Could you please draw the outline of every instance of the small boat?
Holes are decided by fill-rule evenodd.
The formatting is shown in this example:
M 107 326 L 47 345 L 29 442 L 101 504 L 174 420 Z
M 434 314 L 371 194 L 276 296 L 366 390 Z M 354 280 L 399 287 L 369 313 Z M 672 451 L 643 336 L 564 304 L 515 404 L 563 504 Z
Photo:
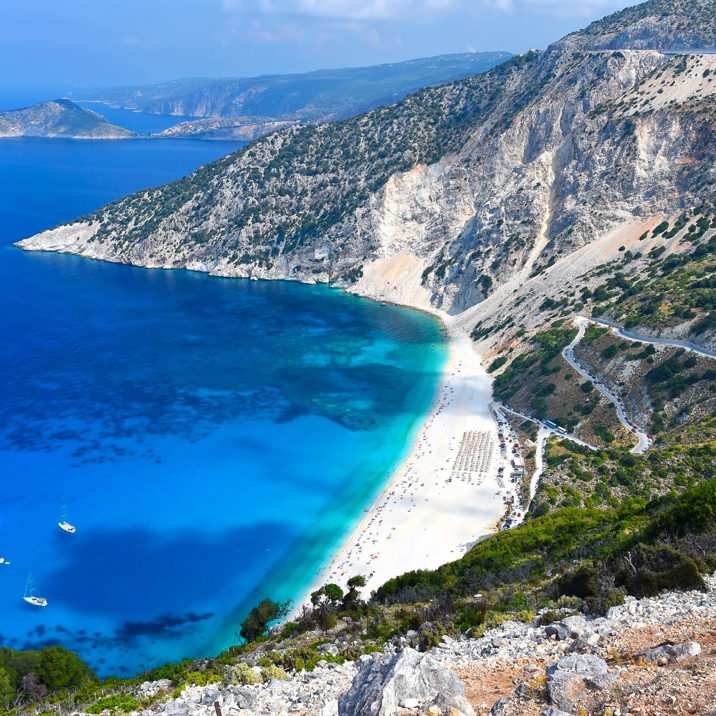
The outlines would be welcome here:
M 62 507 L 61 520 L 58 524 L 58 527 L 64 531 L 70 534 L 76 534 L 76 527 L 67 520 L 67 516 L 66 511 L 67 509 L 64 503 Z
M 30 574 L 27 579 L 25 594 L 22 599 L 33 606 L 46 607 L 48 603 L 47 599 L 34 595 L 34 583 Z
M 68 533 L 72 534 L 76 533 L 76 527 L 68 522 L 64 520 L 58 523 L 59 528 L 63 530 Z

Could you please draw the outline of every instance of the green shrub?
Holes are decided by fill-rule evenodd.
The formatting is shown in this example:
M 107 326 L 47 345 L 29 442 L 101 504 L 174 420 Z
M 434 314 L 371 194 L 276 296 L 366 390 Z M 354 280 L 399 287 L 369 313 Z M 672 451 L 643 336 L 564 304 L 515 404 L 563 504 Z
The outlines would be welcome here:
M 108 711 L 112 714 L 119 713 L 127 713 L 139 710 L 141 705 L 136 699 L 130 696 L 122 695 L 112 695 L 95 702 L 85 709 L 86 712 L 92 714 L 99 714 L 104 711 Z
M 560 621 L 566 617 L 574 614 L 574 610 L 553 610 L 551 609 L 544 612 L 540 615 L 539 622 L 540 626 L 545 626 L 555 622 Z
M 611 344 L 601 351 L 602 357 L 606 359 L 610 359 L 616 356 L 618 352 L 618 348 L 616 344 Z
M 558 581 L 560 595 L 574 596 L 583 599 L 597 595 L 599 591 L 599 576 L 597 570 L 590 566 L 584 566 L 573 572 L 568 572 Z
M 703 578 L 694 560 L 675 551 L 669 551 L 671 565 L 664 567 L 664 555 L 660 555 L 661 559 L 655 559 L 647 562 L 640 566 L 635 574 L 625 576 L 626 587 L 630 593 L 638 597 L 655 596 L 664 590 L 689 590 L 704 589 L 705 585 Z
M 267 682 L 273 679 L 282 680 L 288 680 L 288 675 L 283 669 L 278 666 L 274 664 L 271 664 L 262 668 L 262 677 L 265 682 Z
M 502 366 L 507 362 L 507 356 L 499 356 L 492 361 L 488 367 L 487 370 L 488 373 L 491 373 L 498 369 Z
M 41 680 L 49 689 L 56 690 L 62 688 L 79 686 L 84 682 L 95 677 L 93 672 L 77 655 L 61 646 L 51 646 L 43 649 L 38 656 L 37 673 Z

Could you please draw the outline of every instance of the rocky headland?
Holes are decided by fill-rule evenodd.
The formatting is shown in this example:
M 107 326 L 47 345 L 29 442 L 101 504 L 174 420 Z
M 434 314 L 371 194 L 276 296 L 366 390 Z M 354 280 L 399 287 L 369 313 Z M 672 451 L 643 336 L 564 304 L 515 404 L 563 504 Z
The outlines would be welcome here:
M 83 108 L 68 99 L 58 99 L 35 105 L 31 107 L 4 112 L 0 112 L 0 138 L 17 137 L 68 138 L 79 139 L 125 139 L 134 136 L 134 132 L 110 123 L 100 114 Z

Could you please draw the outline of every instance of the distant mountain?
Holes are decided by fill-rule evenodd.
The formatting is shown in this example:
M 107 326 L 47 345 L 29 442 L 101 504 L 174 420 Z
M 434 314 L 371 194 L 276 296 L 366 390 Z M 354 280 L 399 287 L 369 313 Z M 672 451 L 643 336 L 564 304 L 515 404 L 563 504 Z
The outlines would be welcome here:
M 76 96 L 77 100 L 101 102 L 115 108 L 131 109 L 152 114 L 164 114 L 194 118 L 235 118 L 237 122 L 188 123 L 165 132 L 172 136 L 251 139 L 279 127 L 294 124 L 343 119 L 385 104 L 390 104 L 419 89 L 471 76 L 487 70 L 511 57 L 507 52 L 453 54 L 368 67 L 322 70 L 300 74 L 262 76 L 258 77 L 210 79 L 204 78 L 182 79 L 149 86 L 100 89 Z
M 68 99 L 56 99 L 25 108 L 0 113 L 0 137 L 46 137 L 51 138 L 64 137 L 68 138 L 119 139 L 134 136 L 132 132 L 124 128 L 111 124 L 100 114 L 83 108 Z

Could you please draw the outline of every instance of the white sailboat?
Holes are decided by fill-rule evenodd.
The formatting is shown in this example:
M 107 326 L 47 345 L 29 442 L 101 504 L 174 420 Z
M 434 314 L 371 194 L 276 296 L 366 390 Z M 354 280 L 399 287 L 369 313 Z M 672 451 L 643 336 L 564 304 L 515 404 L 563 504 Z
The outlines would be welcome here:
M 58 523 L 58 527 L 64 531 L 70 534 L 76 534 L 76 527 L 66 520 L 66 506 L 63 504 L 62 520 Z
M 43 607 L 47 606 L 48 602 L 46 598 L 39 597 L 34 594 L 35 590 L 34 583 L 30 574 L 27 579 L 25 594 L 22 599 L 33 606 Z

